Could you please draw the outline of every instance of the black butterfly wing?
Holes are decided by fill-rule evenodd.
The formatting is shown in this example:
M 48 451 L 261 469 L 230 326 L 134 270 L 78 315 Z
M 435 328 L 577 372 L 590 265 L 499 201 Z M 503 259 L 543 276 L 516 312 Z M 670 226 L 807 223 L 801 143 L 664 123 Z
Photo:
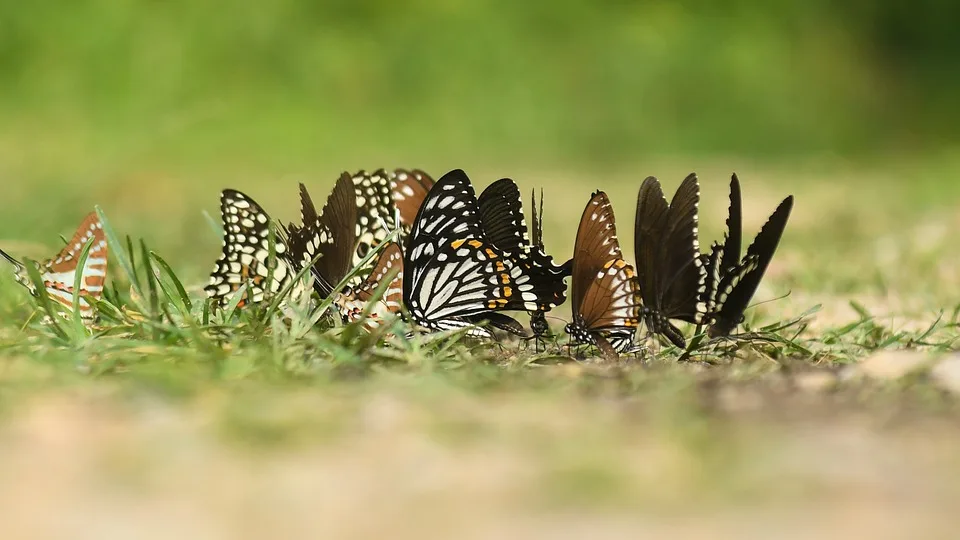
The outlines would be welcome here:
M 741 263 L 742 237 L 742 201 L 740 184 L 737 175 L 733 174 L 731 178 L 729 200 L 728 217 L 726 221 L 727 230 L 719 263 L 721 270 L 736 268 Z
M 322 299 L 328 297 L 335 287 L 351 269 L 356 242 L 356 232 L 355 228 L 357 209 L 352 177 L 345 172 L 338 180 L 321 213 L 317 213 L 311 198 L 305 186 L 300 184 L 301 202 L 301 215 L 305 220 L 302 227 L 293 227 L 290 233 L 290 252 L 293 259 L 308 264 L 319 255 L 319 259 L 313 264 L 312 271 L 315 278 L 315 288 Z
M 505 178 L 493 183 L 483 190 L 478 199 L 480 218 L 485 236 L 494 245 L 503 252 L 515 255 L 523 254 L 529 250 L 530 240 L 521 202 L 519 189 L 513 180 Z
M 486 325 L 490 327 L 505 331 L 518 336 L 527 337 L 526 331 L 521 323 L 515 319 L 505 314 L 497 312 L 488 312 L 483 314 L 463 317 L 463 320 L 476 325 Z
M 635 221 L 635 253 L 637 268 L 637 281 L 644 308 L 659 312 L 661 307 L 660 293 L 662 285 L 663 274 L 661 269 L 663 265 L 661 244 L 667 225 L 669 206 L 658 180 L 653 176 L 645 178 L 639 189 Z
M 318 221 L 332 233 L 335 241 L 329 257 L 325 257 L 319 264 L 319 273 L 335 285 L 351 270 L 356 241 L 357 205 L 352 177 L 348 173 L 343 173 L 337 182 L 325 205 Z
M 685 178 L 676 192 L 670 204 L 665 231 L 661 239 L 660 250 L 660 278 L 658 283 L 661 288 L 658 292 L 660 297 L 659 312 L 663 317 L 694 323 L 699 319 L 698 303 L 704 279 L 704 273 L 701 262 L 698 235 L 698 209 L 700 198 L 698 179 L 694 173 Z
M 225 233 L 221 257 L 216 262 L 205 290 L 208 296 L 215 299 L 221 306 L 226 304 L 231 296 L 245 284 L 249 286 L 247 296 L 240 305 L 251 302 L 259 303 L 269 294 L 277 294 L 300 269 L 288 259 L 287 246 L 282 230 L 277 230 L 274 245 L 274 257 L 270 257 L 270 217 L 253 199 L 238 191 L 228 189 L 221 192 L 221 215 Z
M 731 277 L 729 285 L 722 282 L 717 294 L 722 296 L 717 309 L 713 316 L 713 323 L 707 331 L 711 337 L 729 335 L 742 320 L 744 312 L 749 305 L 778 246 L 793 207 L 793 196 L 789 196 L 781 203 L 761 229 L 754 241 L 747 250 L 744 260 L 740 267 L 744 269 L 739 272 L 742 276 L 733 284 Z
M 716 305 L 716 293 L 723 276 L 721 272 L 720 262 L 723 248 L 721 244 L 715 242 L 712 244 L 710 252 L 701 254 L 700 258 L 702 266 L 704 269 L 704 283 L 699 296 L 700 303 L 703 307 L 703 312 L 700 323 L 707 319 L 707 315 L 712 314 Z

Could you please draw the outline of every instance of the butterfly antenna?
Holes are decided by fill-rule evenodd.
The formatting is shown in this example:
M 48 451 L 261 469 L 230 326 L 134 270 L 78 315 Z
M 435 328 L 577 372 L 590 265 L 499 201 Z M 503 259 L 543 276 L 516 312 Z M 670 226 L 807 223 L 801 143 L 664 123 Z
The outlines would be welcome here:
M 749 309 L 761 305 L 778 301 L 787 298 L 792 294 L 792 290 L 781 296 L 771 299 L 762 301 L 749 305 L 747 309 Z
M 22 264 L 4 251 L 0 249 L 0 255 L 5 259 L 11 264 L 18 268 L 18 269 L 22 267 Z

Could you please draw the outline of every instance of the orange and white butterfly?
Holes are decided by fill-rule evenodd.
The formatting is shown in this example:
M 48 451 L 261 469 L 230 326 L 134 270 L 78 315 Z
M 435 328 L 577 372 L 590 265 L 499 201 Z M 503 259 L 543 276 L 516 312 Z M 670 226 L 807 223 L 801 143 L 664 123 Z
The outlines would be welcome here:
M 348 287 L 339 295 L 335 301 L 345 322 L 354 322 L 361 319 L 364 310 L 384 281 L 389 279 L 390 283 L 382 295 L 371 308 L 363 326 L 372 331 L 387 318 L 400 313 L 402 302 L 402 277 L 403 258 L 401 249 L 397 243 L 389 242 L 378 255 L 369 275 L 356 287 Z
M 77 271 L 82 275 L 79 302 L 80 313 L 83 319 L 89 321 L 93 319 L 94 313 L 91 300 L 98 300 L 102 293 L 106 277 L 108 250 L 106 238 L 100 220 L 95 212 L 86 216 L 69 242 L 54 258 L 36 264 L 49 297 L 72 311 L 75 280 Z M 0 255 L 15 266 L 15 279 L 37 297 L 37 292 L 24 264 L 1 250 Z M 85 245 L 93 239 L 86 261 L 82 269 L 78 269 L 79 259 Z

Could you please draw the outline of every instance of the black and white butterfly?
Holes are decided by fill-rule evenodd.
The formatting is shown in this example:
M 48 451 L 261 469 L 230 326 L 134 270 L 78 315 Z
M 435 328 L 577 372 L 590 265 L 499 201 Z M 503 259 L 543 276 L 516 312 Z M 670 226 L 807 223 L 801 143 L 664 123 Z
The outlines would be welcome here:
M 227 188 L 221 194 L 221 215 L 225 234 L 221 256 L 216 263 L 205 290 L 208 296 L 215 299 L 220 306 L 226 305 L 233 294 L 246 284 L 249 288 L 239 305 L 262 302 L 267 296 L 279 293 L 298 272 L 302 265 L 297 257 L 292 257 L 287 245 L 286 231 L 281 227 L 272 227 L 269 215 L 253 199 L 238 191 Z M 274 232 L 273 253 L 270 245 L 271 228 Z M 294 291 L 295 296 L 303 291 Z
M 356 252 L 353 258 L 354 266 L 358 265 L 368 252 L 385 240 L 389 233 L 397 228 L 397 213 L 389 174 L 383 168 L 371 173 L 361 170 L 351 175 L 355 193 L 355 199 L 357 207 L 356 218 Z
M 669 204 L 657 179 L 653 177 L 646 178 L 639 189 L 635 224 L 635 253 L 637 261 L 637 282 L 643 306 L 642 315 L 649 332 L 662 335 L 679 348 L 684 348 L 686 344 L 682 332 L 669 320 L 674 319 L 697 324 L 703 307 L 698 305 L 705 279 L 699 250 L 698 229 L 699 184 L 695 174 L 691 174 L 683 181 Z
M 767 221 L 741 260 L 742 236 L 742 204 L 739 180 L 734 173 L 730 185 L 730 202 L 727 221 L 727 231 L 723 244 L 713 243 L 710 253 L 701 255 L 706 271 L 706 278 L 700 300 L 706 308 L 701 323 L 706 325 L 709 338 L 727 336 L 744 320 L 744 313 L 757 289 L 781 239 L 793 206 L 793 195 L 784 199 Z
M 606 357 L 613 358 L 634 348 L 634 339 L 639 320 L 639 307 L 633 268 L 623 259 L 617 236 L 613 209 L 605 192 L 599 191 L 593 194 L 582 215 L 577 233 L 572 264 L 571 294 L 573 321 L 564 328 L 574 341 L 597 346 Z
M 464 172 L 458 169 L 445 174 L 431 189 L 419 210 L 413 224 L 404 259 L 403 294 L 405 303 L 416 324 L 431 330 L 445 330 L 471 327 L 470 335 L 488 337 L 493 336 L 488 329 L 475 327 L 478 322 L 488 321 L 497 326 L 511 328 L 522 333 L 522 325 L 498 311 L 534 311 L 550 299 L 551 292 L 533 281 L 521 264 L 505 254 L 489 241 L 482 226 L 479 204 L 470 181 Z
M 289 225 L 289 255 L 297 263 L 297 271 L 317 259 L 311 269 L 314 279 L 314 288 L 321 298 L 326 298 L 332 293 L 336 286 L 353 268 L 356 242 L 356 228 L 358 208 L 353 179 L 348 173 L 343 173 L 336 183 L 321 212 L 317 213 L 315 206 L 305 186 L 300 183 L 301 213 L 302 226 Z
M 566 285 L 563 279 L 570 275 L 570 266 L 560 266 L 555 264 L 553 258 L 545 252 L 542 240 L 542 226 L 536 212 L 536 200 L 533 199 L 533 227 L 534 238 L 530 236 L 524 216 L 519 189 L 513 180 L 505 178 L 493 183 L 483 190 L 478 199 L 482 229 L 487 238 L 495 247 L 522 266 L 524 271 L 537 286 L 538 294 L 543 300 L 531 314 L 532 322 L 538 315 L 545 324 L 544 314 L 562 303 L 566 300 Z M 534 329 L 535 337 L 543 336 L 542 328 Z

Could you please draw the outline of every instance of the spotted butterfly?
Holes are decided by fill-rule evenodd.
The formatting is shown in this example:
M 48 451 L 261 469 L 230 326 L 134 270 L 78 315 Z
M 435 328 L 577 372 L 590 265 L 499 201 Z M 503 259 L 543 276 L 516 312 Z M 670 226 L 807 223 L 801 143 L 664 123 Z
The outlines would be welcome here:
M 228 189 L 221 192 L 221 215 L 225 233 L 221 255 L 211 273 L 209 283 L 205 288 L 208 297 L 213 298 L 221 306 L 226 305 L 233 294 L 246 284 L 248 288 L 245 298 L 240 301 L 239 306 L 262 302 L 267 296 L 279 293 L 302 267 L 302 258 L 297 256 L 291 257 L 288 247 L 285 230 L 281 227 L 275 228 L 274 245 L 274 256 L 270 256 L 270 243 L 271 219 L 261 206 L 248 196 L 236 190 Z M 295 299 L 304 292 L 298 286 L 292 294 Z
M 574 341 L 597 346 L 606 357 L 615 358 L 619 354 L 633 349 L 634 336 L 639 322 L 639 307 L 633 267 L 624 260 L 619 246 L 613 209 L 605 192 L 598 191 L 593 194 L 582 215 L 576 238 L 572 267 L 571 293 L 573 321 L 564 328 Z
M 700 256 L 707 270 L 707 274 L 701 300 L 706 309 L 700 323 L 708 325 L 708 337 L 728 336 L 743 320 L 743 313 L 747 308 L 777 248 L 793 206 L 793 195 L 784 199 L 762 228 L 742 259 L 740 254 L 742 243 L 742 206 L 739 180 L 734 173 L 730 185 L 730 203 L 727 221 L 727 231 L 723 244 L 713 243 L 710 253 Z
M 396 213 L 390 177 L 384 170 L 380 169 L 372 173 L 368 173 L 362 170 L 352 175 L 357 208 L 356 219 L 356 233 L 357 241 L 356 252 L 353 258 L 353 266 L 359 265 L 361 261 L 369 251 L 381 243 L 391 231 L 397 228 Z
M 94 318 L 94 311 L 92 303 L 101 297 L 106 277 L 108 252 L 107 241 L 100 221 L 96 213 L 90 213 L 84 219 L 67 245 L 53 258 L 36 265 L 43 281 L 48 296 L 61 305 L 72 310 L 75 281 L 77 272 L 81 271 L 81 287 L 78 304 L 81 317 L 88 322 Z M 16 281 L 28 289 L 32 295 L 37 296 L 38 292 L 29 277 L 26 266 L 0 249 L 0 255 L 14 266 Z M 86 244 L 93 241 L 83 267 L 79 268 L 80 257 Z
M 695 174 L 691 174 L 683 181 L 669 205 L 656 178 L 650 176 L 643 181 L 638 194 L 635 231 L 635 253 L 637 261 L 639 292 L 643 302 L 642 315 L 650 332 L 664 336 L 678 347 L 684 348 L 686 344 L 681 331 L 669 321 L 675 319 L 693 323 L 699 321 L 703 306 L 698 305 L 703 289 L 705 274 L 700 256 L 698 229 L 699 184 Z
M 492 336 L 489 330 L 476 327 L 474 323 L 489 315 L 498 326 L 511 319 L 496 312 L 507 310 L 533 311 L 548 300 L 549 293 L 531 279 L 522 266 L 502 252 L 487 239 L 481 224 L 479 204 L 469 178 L 459 169 L 447 173 L 431 189 L 423 203 L 413 224 L 404 260 L 403 291 L 404 302 L 416 324 L 431 330 L 470 328 L 470 335 L 488 337 Z
M 375 260 L 372 271 L 358 286 L 347 286 L 335 301 L 345 322 L 355 322 L 361 319 L 369 303 L 375 301 L 365 320 L 365 325 L 368 330 L 372 330 L 388 317 L 400 313 L 403 299 L 403 255 L 398 243 L 390 242 L 384 247 Z M 377 298 L 378 289 L 388 282 L 385 288 Z

